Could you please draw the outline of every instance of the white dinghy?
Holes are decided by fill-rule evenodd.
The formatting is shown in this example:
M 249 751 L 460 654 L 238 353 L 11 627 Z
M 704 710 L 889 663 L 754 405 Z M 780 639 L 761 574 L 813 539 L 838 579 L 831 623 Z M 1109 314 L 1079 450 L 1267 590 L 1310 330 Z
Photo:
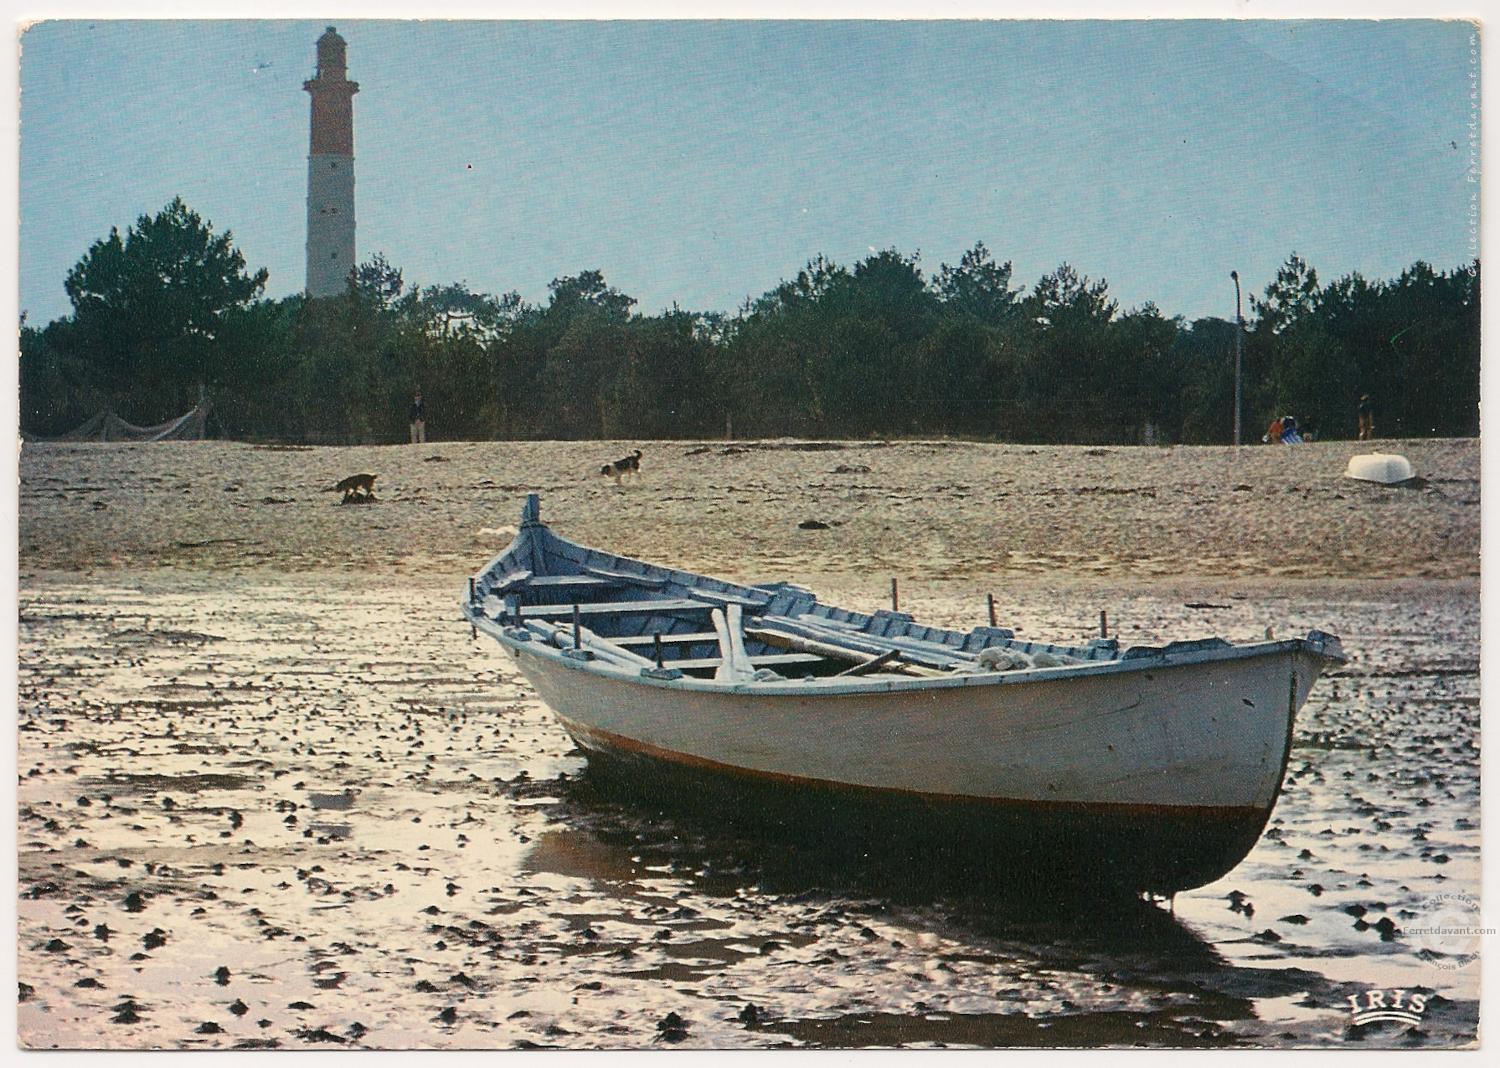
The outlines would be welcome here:
M 1348 462 L 1344 477 L 1389 485 L 1405 482 L 1415 477 L 1414 469 L 1409 461 L 1404 456 L 1397 454 L 1371 453 L 1352 456 Z
M 1167 893 L 1211 882 L 1237 865 L 1259 838 L 1282 786 L 1296 713 L 1323 669 L 1345 660 L 1338 637 L 1315 630 L 1303 638 L 1235 645 L 1216 637 L 1121 649 L 1113 638 L 1075 646 L 1023 641 L 1003 627 L 982 626 L 963 632 L 925 626 L 902 612 L 859 613 L 823 604 L 807 589 L 781 582 L 741 585 L 570 543 L 542 524 L 537 495 L 531 495 L 513 543 L 470 581 L 462 607 L 467 620 L 503 647 L 588 758 L 590 774 L 670 804 L 715 814 L 771 835 L 870 843 L 871 850 L 955 868 L 977 880 Z

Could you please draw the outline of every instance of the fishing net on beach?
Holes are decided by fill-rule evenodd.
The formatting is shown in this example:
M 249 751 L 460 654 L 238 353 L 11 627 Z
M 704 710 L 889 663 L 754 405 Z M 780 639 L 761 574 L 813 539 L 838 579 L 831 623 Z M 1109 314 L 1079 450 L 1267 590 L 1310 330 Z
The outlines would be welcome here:
M 154 426 L 142 427 L 127 422 L 111 411 L 101 411 L 71 431 L 59 436 L 42 440 L 65 442 L 153 442 L 169 440 L 203 440 L 206 436 L 206 424 L 209 408 L 205 401 L 184 415 Z

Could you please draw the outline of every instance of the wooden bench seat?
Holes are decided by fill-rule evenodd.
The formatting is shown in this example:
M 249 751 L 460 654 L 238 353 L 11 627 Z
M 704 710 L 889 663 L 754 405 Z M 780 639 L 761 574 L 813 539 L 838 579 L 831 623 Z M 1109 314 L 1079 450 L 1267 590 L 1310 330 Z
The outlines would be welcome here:
M 592 566 L 584 566 L 582 570 L 589 576 L 647 588 L 659 588 L 665 585 L 665 580 L 659 577 L 631 574 L 627 572 L 619 572 Z
M 717 634 L 713 631 L 665 635 L 660 635 L 663 646 L 679 644 L 717 643 Z M 609 640 L 618 645 L 628 648 L 653 648 L 655 636 L 648 634 L 639 636 L 625 637 L 614 637 Z
M 692 592 L 694 597 L 721 605 L 737 604 L 752 611 L 762 611 L 769 605 L 769 598 L 757 599 L 730 592 L 695 588 Z
M 824 658 L 816 655 L 803 653 L 784 653 L 780 654 L 754 655 L 749 658 L 752 665 L 756 667 L 773 667 L 824 662 Z M 721 664 L 721 658 L 717 657 L 676 660 L 668 659 L 664 665 L 682 670 L 715 669 Z
M 648 614 L 694 611 L 708 612 L 714 607 L 704 602 L 690 599 L 648 599 L 635 601 L 583 603 L 576 606 L 581 616 L 592 617 L 613 615 Z M 575 606 L 571 604 L 523 606 L 519 609 L 522 619 L 566 620 L 571 618 Z
M 601 589 L 618 587 L 623 584 L 623 580 L 586 575 L 546 575 L 532 577 L 525 584 L 530 587 L 555 588 L 594 588 Z

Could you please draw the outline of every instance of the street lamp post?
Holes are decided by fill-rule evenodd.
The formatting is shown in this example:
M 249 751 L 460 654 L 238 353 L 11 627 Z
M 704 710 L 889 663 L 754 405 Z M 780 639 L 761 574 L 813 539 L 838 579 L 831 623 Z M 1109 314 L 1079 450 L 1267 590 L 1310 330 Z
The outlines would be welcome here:
M 1235 344 L 1233 442 L 1237 448 L 1241 443 L 1241 372 L 1243 320 L 1241 312 L 1241 292 L 1238 274 L 1235 269 L 1229 273 L 1234 282 L 1236 291 L 1236 324 Z

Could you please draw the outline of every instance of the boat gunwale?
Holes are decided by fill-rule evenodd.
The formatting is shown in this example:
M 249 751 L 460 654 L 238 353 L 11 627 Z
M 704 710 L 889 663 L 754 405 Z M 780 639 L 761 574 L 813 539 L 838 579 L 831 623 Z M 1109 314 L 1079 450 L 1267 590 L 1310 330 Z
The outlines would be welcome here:
M 963 671 L 939 677 L 846 676 L 812 679 L 724 680 L 683 675 L 674 678 L 648 674 L 633 665 L 613 663 L 599 656 L 574 657 L 529 631 L 523 639 L 510 635 L 517 623 L 492 619 L 483 612 L 483 597 L 471 594 L 461 601 L 465 618 L 512 653 L 529 652 L 572 670 L 658 688 L 722 694 L 752 694 L 758 696 L 831 696 L 896 692 L 923 692 L 979 686 L 1020 685 L 1125 673 L 1178 668 L 1302 652 L 1328 666 L 1348 662 L 1337 636 L 1314 630 L 1306 637 L 1191 649 L 1173 653 L 1148 647 L 1144 653 L 1127 657 L 1125 649 L 1109 659 L 1087 660 L 1051 667 L 1003 671 Z M 608 556 L 671 576 L 670 581 L 686 577 L 772 596 L 765 586 L 748 585 L 633 558 L 575 542 L 556 534 L 539 518 L 531 518 L 532 494 L 512 542 L 470 578 L 470 590 L 508 561 L 525 570 L 526 561 L 516 551 L 521 548 L 541 550 L 522 541 L 539 529 L 543 536 L 581 552 Z M 863 616 L 871 615 L 824 604 L 812 591 L 806 591 L 814 604 Z M 1058 648 L 1055 643 L 1035 643 Z
M 1327 661 L 1333 659 L 1304 639 L 1287 639 L 1180 654 L 1169 654 L 1010 671 L 959 672 L 943 677 L 895 677 L 851 676 L 842 678 L 755 680 L 738 681 L 699 678 L 685 674 L 676 679 L 644 674 L 640 668 L 610 662 L 601 657 L 577 658 L 566 655 L 566 651 L 532 635 L 520 640 L 507 633 L 514 625 L 497 623 L 477 612 L 469 615 L 469 622 L 513 653 L 531 653 L 571 670 L 659 688 L 723 694 L 753 694 L 757 696 L 829 696 L 897 692 L 920 692 L 981 686 L 1019 685 L 1138 672 L 1184 668 L 1207 664 L 1277 656 L 1284 653 L 1304 653 Z

